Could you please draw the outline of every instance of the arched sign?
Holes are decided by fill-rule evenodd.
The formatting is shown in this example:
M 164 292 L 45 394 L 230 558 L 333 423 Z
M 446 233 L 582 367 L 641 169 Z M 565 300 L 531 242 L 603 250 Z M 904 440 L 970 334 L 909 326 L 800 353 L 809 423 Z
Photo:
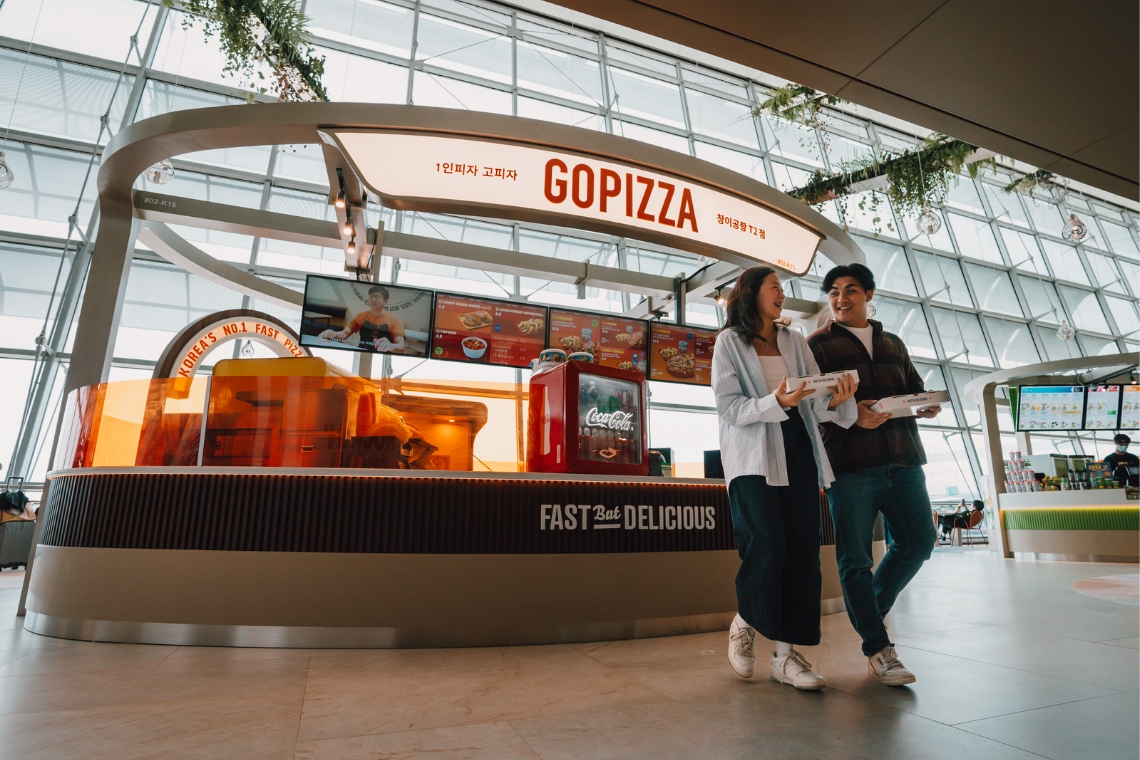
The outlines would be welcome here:
M 365 186 L 388 207 L 413 210 L 463 212 L 583 228 L 635 237 L 715 257 L 746 267 L 766 263 L 801 275 L 808 270 L 823 235 L 789 216 L 746 196 L 646 167 L 549 148 L 472 137 L 373 130 L 324 130 L 320 135 L 341 150 Z
M 267 346 L 278 356 L 283 358 L 312 356 L 309 350 L 300 345 L 300 339 L 290 327 L 271 315 L 254 310 L 239 309 L 219 312 L 206 316 L 183 329 L 167 346 L 154 370 L 154 378 L 192 377 L 206 357 L 219 346 L 237 340 L 253 340 Z

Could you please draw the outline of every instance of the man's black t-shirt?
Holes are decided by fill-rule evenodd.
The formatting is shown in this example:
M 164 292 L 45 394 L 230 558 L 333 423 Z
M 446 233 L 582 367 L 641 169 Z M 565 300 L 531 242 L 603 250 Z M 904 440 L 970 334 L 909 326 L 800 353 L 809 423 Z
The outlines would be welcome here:
M 1140 466 L 1140 458 L 1133 454 L 1126 452 L 1114 452 L 1103 459 L 1104 463 L 1110 467 L 1110 472 L 1114 474 L 1119 466 L 1124 465 L 1130 467 L 1136 467 Z M 1140 480 L 1140 476 L 1129 476 L 1127 485 L 1136 486 Z

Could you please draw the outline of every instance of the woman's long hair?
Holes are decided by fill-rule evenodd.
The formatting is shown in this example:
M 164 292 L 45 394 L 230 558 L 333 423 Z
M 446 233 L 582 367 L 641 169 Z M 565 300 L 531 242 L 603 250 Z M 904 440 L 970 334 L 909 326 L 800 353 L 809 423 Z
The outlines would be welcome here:
M 776 272 L 772 267 L 760 266 L 747 269 L 740 275 L 728 297 L 726 309 L 727 317 L 724 329 L 733 329 L 743 338 L 749 341 L 760 334 L 763 327 L 763 321 L 757 309 L 757 295 L 763 283 L 768 276 Z

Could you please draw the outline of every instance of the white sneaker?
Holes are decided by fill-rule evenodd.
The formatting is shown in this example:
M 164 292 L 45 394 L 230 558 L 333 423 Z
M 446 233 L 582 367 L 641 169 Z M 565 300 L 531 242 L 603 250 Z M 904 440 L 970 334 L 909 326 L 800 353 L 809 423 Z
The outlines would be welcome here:
M 749 679 L 753 675 L 755 659 L 753 646 L 756 632 L 737 614 L 731 624 L 729 634 L 728 660 L 735 673 L 742 678 Z
M 773 652 L 771 663 L 771 680 L 778 683 L 789 684 L 797 689 L 812 691 L 824 689 L 826 685 L 825 679 L 820 675 L 812 670 L 812 666 L 803 658 L 802 654 L 793 649 L 788 655 L 781 656 Z
M 899 686 L 914 683 L 916 678 L 901 662 L 898 657 L 894 646 L 887 646 L 881 651 L 868 659 L 868 672 L 870 676 L 889 686 Z

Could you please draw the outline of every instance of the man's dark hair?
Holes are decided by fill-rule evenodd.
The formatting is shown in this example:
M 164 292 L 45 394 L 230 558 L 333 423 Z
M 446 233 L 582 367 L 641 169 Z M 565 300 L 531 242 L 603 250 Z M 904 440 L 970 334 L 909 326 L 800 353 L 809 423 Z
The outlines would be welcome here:
M 1117 434 L 1113 440 L 1116 445 L 1128 446 L 1132 442 L 1128 435 L 1121 434 Z
M 378 293 L 382 295 L 386 301 L 390 299 L 390 293 L 387 288 L 379 285 L 375 285 L 370 287 L 367 292 L 369 297 L 373 294 Z
M 875 291 L 874 275 L 869 268 L 864 265 L 856 263 L 854 264 L 836 266 L 827 272 L 821 284 L 821 291 L 825 293 L 829 292 L 837 279 L 844 277 L 850 277 L 856 280 L 865 291 Z
M 774 268 L 763 266 L 746 269 L 738 278 L 728 298 L 726 309 L 727 314 L 725 329 L 734 329 L 741 337 L 750 340 L 760 334 L 763 327 L 762 317 L 758 313 L 756 306 L 758 292 L 768 276 L 775 273 Z

